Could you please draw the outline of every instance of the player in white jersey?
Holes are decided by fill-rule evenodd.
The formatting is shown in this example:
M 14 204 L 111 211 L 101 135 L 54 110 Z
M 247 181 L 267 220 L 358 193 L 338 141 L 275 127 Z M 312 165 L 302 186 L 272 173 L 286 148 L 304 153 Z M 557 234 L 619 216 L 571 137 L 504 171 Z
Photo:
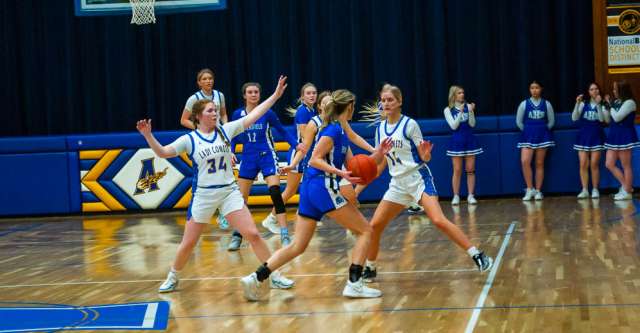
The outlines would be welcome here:
M 220 115 L 219 122 L 223 124 L 227 122 L 226 109 L 224 95 L 220 92 L 213 89 L 214 81 L 214 74 L 212 70 L 207 68 L 203 68 L 197 73 L 196 82 L 200 90 L 189 97 L 185 105 L 180 121 L 181 125 L 192 130 L 196 128 L 191 119 L 192 112 L 192 108 L 195 102 L 199 100 L 208 100 L 213 101 L 216 105 Z M 217 220 L 220 228 L 224 230 L 228 229 L 228 223 L 222 214 L 218 214 Z M 238 232 L 234 230 L 234 235 L 240 236 Z
M 189 97 L 185 105 L 180 121 L 181 125 L 190 129 L 195 129 L 195 127 L 191 121 L 192 106 L 197 100 L 206 99 L 214 102 L 216 105 L 220 115 L 219 119 L 222 124 L 226 123 L 228 118 L 226 108 L 224 95 L 220 91 L 213 89 L 214 81 L 214 74 L 212 70 L 207 68 L 204 68 L 197 73 L 197 84 L 200 90 Z
M 372 280 L 377 274 L 375 263 L 378 254 L 381 235 L 388 223 L 404 209 L 413 202 L 420 202 L 431 222 L 435 226 L 469 254 L 481 271 L 489 270 L 492 265 L 492 259 L 472 245 L 468 238 L 459 227 L 454 224 L 445 217 L 439 204 L 436 190 L 432 175 L 426 163 L 430 160 L 432 145 L 429 141 L 424 141 L 420 128 L 417 122 L 401 113 L 402 95 L 398 87 L 386 84 L 381 91 L 380 99 L 387 118 L 378 125 L 376 132 L 376 145 L 388 138 L 392 139 L 392 150 L 385 156 L 391 179 L 388 189 L 377 207 L 371 222 L 373 229 L 372 238 L 369 247 L 364 276 L 366 280 Z
M 229 141 L 255 123 L 282 95 L 286 87 L 286 77 L 281 76 L 274 94 L 258 106 L 245 117 L 222 125 L 218 124 L 217 104 L 207 100 L 198 101 L 193 106 L 192 119 L 196 125 L 196 130 L 182 136 L 169 145 L 163 146 L 155 138 L 151 132 L 151 120 L 142 120 L 137 123 L 137 128 L 156 155 L 162 158 L 172 158 L 184 153 L 188 154 L 193 164 L 194 171 L 191 202 L 189 206 L 185 231 L 174 261 L 166 280 L 159 288 L 159 292 L 173 292 L 178 284 L 178 273 L 185 265 L 204 228 L 211 218 L 215 210 L 219 209 L 233 227 L 241 233 L 244 238 L 248 240 L 259 260 L 264 263 L 270 256 L 270 251 L 261 238 L 235 181 L 231 165 L 232 155 Z M 270 279 L 271 288 L 287 289 L 293 287 L 293 282 L 276 273 L 276 277 Z

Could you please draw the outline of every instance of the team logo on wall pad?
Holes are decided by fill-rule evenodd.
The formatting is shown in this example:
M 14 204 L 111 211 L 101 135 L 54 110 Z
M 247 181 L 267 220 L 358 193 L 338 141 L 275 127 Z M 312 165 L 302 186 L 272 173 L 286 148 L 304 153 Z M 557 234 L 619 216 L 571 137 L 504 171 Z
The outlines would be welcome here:
M 186 155 L 168 159 L 157 158 L 151 149 L 145 149 L 125 149 L 84 151 L 80 152 L 82 195 L 82 207 L 84 212 L 97 211 L 111 211 L 168 208 L 184 208 L 189 204 L 192 175 L 191 163 Z

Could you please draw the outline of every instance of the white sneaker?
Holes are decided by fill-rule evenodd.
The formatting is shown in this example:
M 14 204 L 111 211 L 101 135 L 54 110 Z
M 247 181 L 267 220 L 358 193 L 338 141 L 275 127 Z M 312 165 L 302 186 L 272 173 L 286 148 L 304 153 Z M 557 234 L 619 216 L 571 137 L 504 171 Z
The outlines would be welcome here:
M 618 193 L 617 191 L 614 195 L 614 199 L 615 197 L 615 196 L 619 195 L 622 191 L 624 191 L 623 187 L 621 186 L 618 191 Z
M 267 229 L 272 233 L 278 235 L 280 234 L 280 228 L 274 215 L 270 213 L 262 222 L 262 226 Z
M 614 200 L 618 201 L 621 200 L 630 200 L 632 199 L 632 195 L 629 193 L 628 193 L 623 189 L 621 189 L 619 193 L 614 196 Z
M 524 201 L 529 201 L 533 199 L 533 198 L 536 194 L 536 190 L 531 188 L 527 188 L 525 194 L 525 196 L 521 199 Z
M 585 199 L 589 197 L 589 193 L 587 189 L 583 188 L 582 190 L 577 196 L 578 199 Z
M 175 291 L 178 285 L 179 281 L 178 277 L 176 273 L 172 271 L 170 271 L 166 279 L 161 285 L 158 290 L 159 293 L 166 293 Z
M 362 276 L 358 281 L 352 282 L 348 280 L 343 291 L 343 296 L 351 298 L 373 298 L 380 297 L 383 293 L 379 290 L 367 287 L 364 283 Z
M 592 190 L 591 197 L 593 199 L 598 199 L 600 197 L 599 190 L 595 188 Z
M 242 284 L 245 298 L 250 301 L 257 301 L 262 299 L 265 295 L 268 296 L 268 293 L 265 291 L 266 283 L 258 281 L 256 273 L 255 272 L 251 274 L 240 279 Z
M 273 289 L 289 289 L 293 287 L 295 283 L 294 281 L 287 278 L 277 271 L 271 273 L 270 278 L 270 288 Z
M 453 205 L 459 205 L 460 201 L 460 199 L 459 195 L 454 195 L 452 200 L 451 203 Z
M 468 204 L 472 205 L 476 205 L 477 204 L 477 200 L 475 198 L 473 194 L 469 194 L 467 198 L 467 200 Z
M 541 191 L 537 191 L 536 189 L 536 193 L 534 199 L 537 200 L 542 200 L 544 197 Z

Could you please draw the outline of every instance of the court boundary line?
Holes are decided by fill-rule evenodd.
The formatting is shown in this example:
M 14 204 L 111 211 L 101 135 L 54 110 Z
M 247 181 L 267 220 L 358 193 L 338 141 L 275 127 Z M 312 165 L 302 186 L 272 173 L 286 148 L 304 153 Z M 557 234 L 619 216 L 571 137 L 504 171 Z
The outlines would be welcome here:
M 506 234 L 503 239 L 501 246 L 497 255 L 492 269 L 489 274 L 482 290 L 479 296 L 474 309 L 465 329 L 465 333 L 472 333 L 476 326 L 485 302 L 499 268 L 503 256 L 509 243 L 510 238 L 513 230 L 518 222 L 516 221 L 512 221 Z
M 186 319 L 202 319 L 240 317 L 273 317 L 284 316 L 307 317 L 315 315 L 352 314 L 381 313 L 410 312 L 441 311 L 465 311 L 479 309 L 476 307 L 418 307 L 414 308 L 386 308 L 374 310 L 351 310 L 339 311 L 335 310 L 311 311 L 272 313 L 235 313 L 185 316 L 170 316 L 169 320 Z M 484 306 L 480 309 L 489 310 L 522 309 L 533 309 L 541 308 L 564 309 L 591 308 L 622 307 L 640 307 L 640 303 L 615 303 L 593 304 L 535 304 L 513 305 L 504 305 Z M 358 302 L 358 300 L 354 300 L 351 302 Z
M 4 289 L 26 287 L 40 287 L 55 286 L 78 285 L 112 284 L 142 283 L 161 282 L 165 279 L 146 279 L 144 280 L 126 280 L 104 281 L 85 281 L 67 282 L 53 283 L 31 284 L 0 285 L 0 289 Z M 476 272 L 478 269 L 470 268 L 461 268 L 457 269 L 418 270 L 406 271 L 400 271 L 380 272 L 377 274 L 384 275 L 411 274 L 437 273 Z M 180 278 L 181 281 L 195 281 L 238 280 L 244 276 L 223 276 L 217 277 L 204 277 Z M 303 277 L 316 277 L 339 276 L 347 276 L 349 272 L 326 273 L 320 273 L 298 274 L 286 275 L 290 278 Z

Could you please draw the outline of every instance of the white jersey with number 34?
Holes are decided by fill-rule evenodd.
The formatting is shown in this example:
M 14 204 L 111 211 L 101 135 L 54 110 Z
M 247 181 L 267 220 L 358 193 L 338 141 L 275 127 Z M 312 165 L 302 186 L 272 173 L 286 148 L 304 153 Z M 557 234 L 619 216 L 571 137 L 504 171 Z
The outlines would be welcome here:
M 389 124 L 386 119 L 380 123 L 376 131 L 376 146 L 389 137 L 392 139 L 392 148 L 386 156 L 387 164 L 390 175 L 394 177 L 405 175 L 420 168 L 424 163 L 419 157 L 417 148 L 423 140 L 421 131 L 417 122 L 409 117 L 402 115 L 399 121 L 394 124 Z

